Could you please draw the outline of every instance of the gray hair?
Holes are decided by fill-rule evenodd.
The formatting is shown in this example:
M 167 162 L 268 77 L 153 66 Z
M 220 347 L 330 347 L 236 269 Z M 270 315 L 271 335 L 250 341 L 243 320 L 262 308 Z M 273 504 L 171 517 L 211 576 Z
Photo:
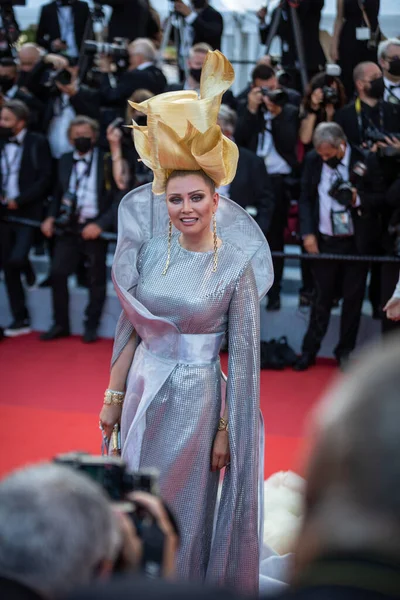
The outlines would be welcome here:
M 157 51 L 155 46 L 151 40 L 147 38 L 138 38 L 131 42 L 128 47 L 130 54 L 135 54 L 143 56 L 147 61 L 151 62 L 155 62 L 157 58 Z
M 338 149 L 340 145 L 347 140 L 346 136 L 342 128 L 337 123 L 327 122 L 323 122 L 318 125 L 314 131 L 313 140 L 314 147 L 317 149 L 324 143 L 326 143 Z
M 400 39 L 396 38 L 391 38 L 380 42 L 380 43 L 378 47 L 378 59 L 385 59 L 387 55 L 387 51 L 390 46 L 395 46 L 399 48 L 399 54 L 400 52 Z
M 221 124 L 223 129 L 229 129 L 233 134 L 235 130 L 237 121 L 237 115 L 235 111 L 225 104 L 221 104 L 220 109 L 218 115 L 218 120 Z
M 0 575 L 25 585 L 41 594 L 51 597 L 67 593 L 74 587 L 89 582 L 102 562 L 115 559 L 121 543 L 119 525 L 105 492 L 85 475 L 78 473 L 67 467 L 51 464 L 44 464 L 19 470 L 0 482 Z
M 398 556 L 400 549 L 400 407 L 399 399 L 400 381 L 400 340 L 398 335 L 357 358 L 357 365 L 333 389 L 317 409 L 314 418 L 317 436 L 317 443 L 312 456 L 308 479 L 306 521 L 313 523 L 310 530 L 318 531 L 321 546 L 328 550 L 365 550 Z

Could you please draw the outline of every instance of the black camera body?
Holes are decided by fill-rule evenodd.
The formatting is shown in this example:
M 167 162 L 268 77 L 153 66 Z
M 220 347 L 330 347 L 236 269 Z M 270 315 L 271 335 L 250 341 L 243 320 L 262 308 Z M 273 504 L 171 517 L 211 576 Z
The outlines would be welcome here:
M 377 128 L 369 127 L 364 131 L 364 138 L 368 145 L 372 145 L 376 143 L 387 143 L 385 138 L 387 137 L 396 139 L 400 139 L 400 133 L 386 133 L 379 131 Z M 390 146 L 378 148 L 378 154 L 379 156 L 388 158 L 400 156 L 400 150 Z
M 328 85 L 324 85 L 322 89 L 323 93 L 323 104 L 324 106 L 328 104 L 336 104 L 339 100 L 339 96 L 337 90 Z
M 282 89 L 270 90 L 264 86 L 261 91 L 263 97 L 267 97 L 272 103 L 278 106 L 283 107 L 288 101 L 288 95 L 286 91 Z
M 99 42 L 92 40 L 85 40 L 83 48 L 83 53 L 87 56 L 93 57 L 97 55 L 103 54 L 117 60 L 128 59 L 129 56 L 127 48 L 124 42 L 113 43 Z
M 71 192 L 67 191 L 63 196 L 61 203 L 59 216 L 55 219 L 55 226 L 60 228 L 64 230 L 70 230 L 78 223 L 79 213 L 77 207 L 77 197 L 76 193 Z
M 350 174 L 350 181 L 345 181 L 342 177 L 338 176 L 333 182 L 328 192 L 328 194 L 344 207 L 347 208 L 351 207 L 353 198 L 353 189 L 359 186 L 367 171 L 367 167 L 365 163 L 358 161 L 355 164 Z

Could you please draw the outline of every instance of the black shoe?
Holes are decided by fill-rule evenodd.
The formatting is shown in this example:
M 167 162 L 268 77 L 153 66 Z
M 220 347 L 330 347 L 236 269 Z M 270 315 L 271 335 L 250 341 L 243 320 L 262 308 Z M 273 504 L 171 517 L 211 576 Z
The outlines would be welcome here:
M 85 327 L 84 335 L 83 335 L 82 339 L 84 343 L 92 343 L 98 340 L 97 329 L 98 328 L 90 327 Z
M 30 260 L 28 260 L 23 271 L 23 272 L 25 276 L 26 285 L 30 287 L 34 286 L 36 282 L 36 278 L 35 271 L 34 271 Z
M 279 311 L 281 308 L 281 301 L 279 296 L 275 298 L 268 298 L 268 302 L 266 308 L 267 311 Z
M 31 332 L 30 321 L 28 318 L 21 320 L 14 320 L 4 331 L 4 335 L 7 337 L 15 337 L 28 334 Z
M 296 371 L 305 371 L 311 366 L 315 365 L 316 359 L 314 355 L 308 353 L 304 353 L 300 356 L 299 356 L 293 366 L 293 370 Z
M 282 336 L 276 341 L 278 355 L 281 357 L 285 364 L 285 366 L 293 366 L 297 360 L 297 356 L 293 349 L 288 345 L 288 341 L 286 336 Z
M 261 342 L 260 353 L 260 363 L 261 369 L 282 370 L 286 367 L 285 362 L 280 354 L 279 344 L 273 339 L 267 342 Z
M 70 336 L 70 332 L 69 329 L 65 328 L 60 325 L 54 324 L 48 331 L 40 335 L 40 340 L 45 341 L 49 341 Z

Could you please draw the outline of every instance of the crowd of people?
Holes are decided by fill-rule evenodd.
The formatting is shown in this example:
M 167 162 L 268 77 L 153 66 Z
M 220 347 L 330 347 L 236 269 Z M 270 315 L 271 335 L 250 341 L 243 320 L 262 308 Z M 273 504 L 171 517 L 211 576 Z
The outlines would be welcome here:
M 89 291 L 89 302 L 85 312 L 83 340 L 95 342 L 106 296 L 108 243 L 103 232 L 116 232 L 118 203 L 127 191 L 152 180 L 152 173 L 138 157 L 129 127 L 123 127 L 134 119 L 138 125 L 146 126 L 146 115 L 139 112 L 136 105 L 160 93 L 183 89 L 199 92 L 202 66 L 209 50 L 221 48 L 223 17 L 205 0 L 170 3 L 176 34 L 170 34 L 177 47 L 180 83 L 169 83 L 157 50 L 164 45 L 161 20 L 149 2 L 106 2 L 113 7 L 108 29 L 108 46 L 86 40 L 94 19 L 85 1 L 57 0 L 42 6 L 35 43 L 27 43 L 0 59 L 1 114 L 1 212 L 10 221 L 1 223 L 2 266 L 13 320 L 5 330 L 6 336 L 16 336 L 31 331 L 23 278 L 29 287 L 36 279 L 28 257 L 32 246 L 43 244 L 37 230 L 11 221 L 16 217 L 39 221 L 51 262 L 48 280 L 53 300 L 53 321 L 40 339 L 47 341 L 70 335 L 68 277 L 75 272 Z M 272 251 L 282 252 L 288 235 L 288 212 L 298 214 L 295 236 L 304 253 L 353 255 L 398 255 L 400 251 L 399 169 L 400 151 L 400 40 L 381 40 L 378 17 L 379 2 L 340 1 L 330 53 L 340 66 L 327 64 L 317 35 L 324 2 L 301 1 L 297 8 L 303 38 L 309 84 L 303 94 L 297 67 L 290 12 L 283 14 L 278 33 L 283 41 L 281 58 L 264 54 L 252 70 L 250 84 L 235 97 L 230 90 L 223 95 L 219 121 L 223 133 L 239 145 L 239 166 L 233 183 L 218 190 L 245 208 L 255 218 L 267 238 Z M 374 316 L 382 319 L 383 332 L 398 326 L 382 313 L 399 277 L 396 263 L 372 264 L 365 261 L 303 261 L 299 306 L 311 306 L 310 323 L 296 367 L 300 371 L 312 365 L 328 326 L 332 306 L 343 298 L 340 338 L 335 353 L 339 363 L 345 362 L 355 346 L 368 274 L 370 299 Z M 275 281 L 268 294 L 267 311 L 280 311 L 284 259 L 274 258 Z M 270 25 L 263 8 L 259 13 L 261 41 L 265 43 Z

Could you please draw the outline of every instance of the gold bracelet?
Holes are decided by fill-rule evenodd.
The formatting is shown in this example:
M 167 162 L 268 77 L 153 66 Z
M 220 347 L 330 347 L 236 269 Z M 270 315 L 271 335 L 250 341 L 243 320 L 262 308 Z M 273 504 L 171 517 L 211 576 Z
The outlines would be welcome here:
M 104 404 L 107 405 L 122 405 L 124 401 L 125 395 L 125 394 L 126 393 L 109 389 L 108 389 L 105 391 L 104 400 Z
M 218 427 L 218 431 L 228 431 L 228 421 L 222 418 L 219 419 Z

